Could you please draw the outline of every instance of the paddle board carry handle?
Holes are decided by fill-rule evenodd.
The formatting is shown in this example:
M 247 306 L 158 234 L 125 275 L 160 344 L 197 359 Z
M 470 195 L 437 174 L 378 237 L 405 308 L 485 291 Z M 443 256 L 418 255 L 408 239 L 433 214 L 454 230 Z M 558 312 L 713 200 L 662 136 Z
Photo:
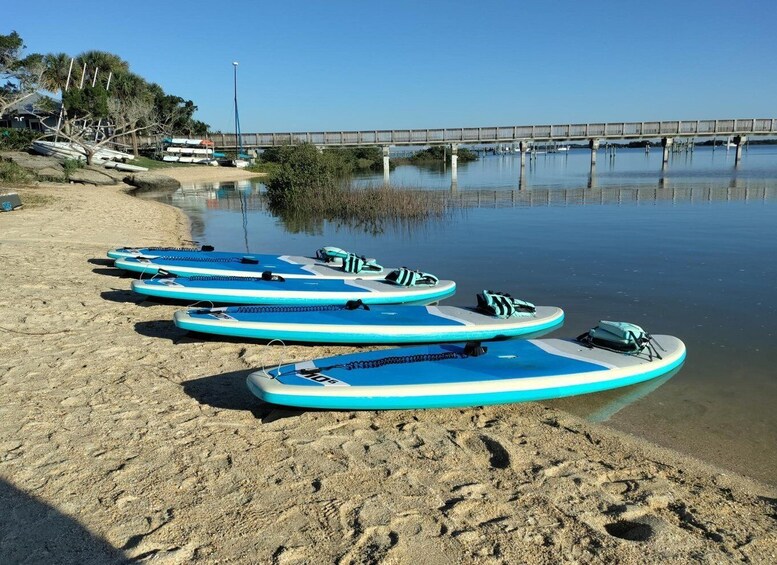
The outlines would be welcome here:
M 360 299 L 355 300 L 351 300 L 345 303 L 345 310 L 355 310 L 361 308 L 366 310 L 370 310 L 369 306 L 363 303 L 364 302 Z
M 486 354 L 488 350 L 487 346 L 482 346 L 481 341 L 466 342 L 464 349 L 464 353 L 466 357 L 477 357 Z
M 244 256 L 240 258 L 240 263 L 247 264 L 258 264 L 259 260 L 254 257 L 250 256 Z
M 264 271 L 261 275 L 261 280 L 266 281 L 285 282 L 285 279 L 280 275 L 274 274 L 270 271 Z

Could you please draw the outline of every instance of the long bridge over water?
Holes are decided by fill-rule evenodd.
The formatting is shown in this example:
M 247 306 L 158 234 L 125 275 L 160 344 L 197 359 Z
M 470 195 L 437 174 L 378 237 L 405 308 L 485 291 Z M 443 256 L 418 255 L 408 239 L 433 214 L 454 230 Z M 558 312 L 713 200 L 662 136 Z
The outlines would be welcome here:
M 239 134 L 217 133 L 209 135 L 218 150 L 228 150 L 240 147 L 248 150 L 307 143 L 320 147 L 349 146 L 381 146 L 383 150 L 384 178 L 388 182 L 389 166 L 389 150 L 391 146 L 420 146 L 445 145 L 450 147 L 452 180 L 455 184 L 457 176 L 457 150 L 459 146 L 508 143 L 517 144 L 521 155 L 521 167 L 525 164 L 526 155 L 535 143 L 568 142 L 586 141 L 591 151 L 591 166 L 595 168 L 597 151 L 602 141 L 660 139 L 663 150 L 663 164 L 668 163 L 670 150 L 676 138 L 730 138 L 736 146 L 736 163 L 740 160 L 743 146 L 750 136 L 777 135 L 777 118 L 747 118 L 742 119 L 687 120 L 595 123 L 478 127 L 382 130 L 297 132 L 249 133 Z M 159 142 L 156 137 L 141 138 L 141 143 L 152 145 Z

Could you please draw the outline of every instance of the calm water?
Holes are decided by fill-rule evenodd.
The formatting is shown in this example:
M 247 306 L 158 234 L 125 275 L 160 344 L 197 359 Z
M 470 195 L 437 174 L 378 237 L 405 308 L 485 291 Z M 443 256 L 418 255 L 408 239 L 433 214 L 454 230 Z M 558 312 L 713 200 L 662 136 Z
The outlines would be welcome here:
M 547 403 L 777 485 L 777 459 L 777 349 L 774 345 L 777 331 L 777 147 L 752 146 L 735 170 L 732 153 L 697 148 L 693 154 L 674 154 L 668 168 L 661 174 L 661 152 L 620 149 L 613 159 L 600 150 L 595 178 L 589 178 L 589 151 L 541 155 L 527 164 L 522 184 L 519 180 L 519 157 L 511 155 L 488 156 L 459 168 L 459 183 L 452 196 L 469 204 L 449 217 L 417 225 L 386 226 L 380 235 L 326 222 L 293 231 L 263 209 L 260 184 L 189 187 L 156 198 L 183 208 L 192 218 L 194 238 L 226 250 L 264 251 L 308 255 L 322 245 L 334 245 L 378 258 L 383 265 L 415 267 L 458 282 L 458 293 L 447 303 L 474 306 L 476 293 L 484 289 L 503 290 L 535 303 L 562 306 L 567 314 L 566 324 L 554 336 L 577 336 L 601 319 L 629 320 L 653 332 L 681 336 L 689 349 L 685 366 L 673 377 L 621 390 Z M 451 191 L 449 171 L 400 166 L 392 172 L 392 184 Z M 358 179 L 358 183 L 382 183 L 382 174 Z

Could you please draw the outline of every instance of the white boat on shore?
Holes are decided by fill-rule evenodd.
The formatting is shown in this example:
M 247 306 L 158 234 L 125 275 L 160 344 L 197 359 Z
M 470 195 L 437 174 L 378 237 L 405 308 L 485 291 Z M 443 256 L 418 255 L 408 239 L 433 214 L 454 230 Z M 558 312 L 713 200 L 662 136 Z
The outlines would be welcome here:
M 57 157 L 63 159 L 73 159 L 81 161 L 86 161 L 87 157 L 84 148 L 69 142 L 57 142 L 51 141 L 37 140 L 32 142 L 32 149 L 41 155 Z M 119 151 L 105 148 L 100 148 L 95 153 L 92 160 L 93 164 L 124 171 L 135 172 L 147 171 L 149 169 L 136 165 L 132 165 L 122 161 L 135 159 L 133 155 Z
M 166 162 L 172 162 L 194 164 L 213 164 L 214 160 L 214 144 L 211 140 L 182 138 L 167 138 L 163 140 L 164 146 L 164 151 L 161 159 Z

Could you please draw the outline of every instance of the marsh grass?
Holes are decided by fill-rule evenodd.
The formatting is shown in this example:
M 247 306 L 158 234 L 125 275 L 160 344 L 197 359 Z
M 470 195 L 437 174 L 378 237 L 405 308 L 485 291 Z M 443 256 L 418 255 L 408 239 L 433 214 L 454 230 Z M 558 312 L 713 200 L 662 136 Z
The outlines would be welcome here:
M 306 194 L 300 193 L 291 201 L 286 201 L 283 206 L 270 203 L 270 210 L 282 218 L 285 224 L 294 231 L 310 232 L 319 229 L 324 220 L 374 233 L 382 233 L 389 227 L 421 223 L 429 219 L 446 215 L 450 209 L 449 203 L 443 194 L 405 187 L 385 186 L 373 186 L 354 188 L 347 185 L 343 185 L 337 188 L 330 187 Z
M 445 215 L 447 208 L 444 195 L 395 186 L 370 186 L 362 188 L 353 188 L 350 176 L 351 162 L 343 156 L 343 152 L 329 151 L 319 152 L 316 147 L 308 144 L 280 148 L 272 154 L 276 168 L 266 181 L 268 205 L 271 211 L 282 218 L 289 225 L 300 226 L 327 220 L 360 227 L 368 231 L 381 232 L 388 223 L 407 222 L 420 222 L 432 217 Z
M 26 169 L 13 162 L 7 161 L 0 161 L 0 184 L 24 184 L 32 182 L 36 180 L 35 175 Z

